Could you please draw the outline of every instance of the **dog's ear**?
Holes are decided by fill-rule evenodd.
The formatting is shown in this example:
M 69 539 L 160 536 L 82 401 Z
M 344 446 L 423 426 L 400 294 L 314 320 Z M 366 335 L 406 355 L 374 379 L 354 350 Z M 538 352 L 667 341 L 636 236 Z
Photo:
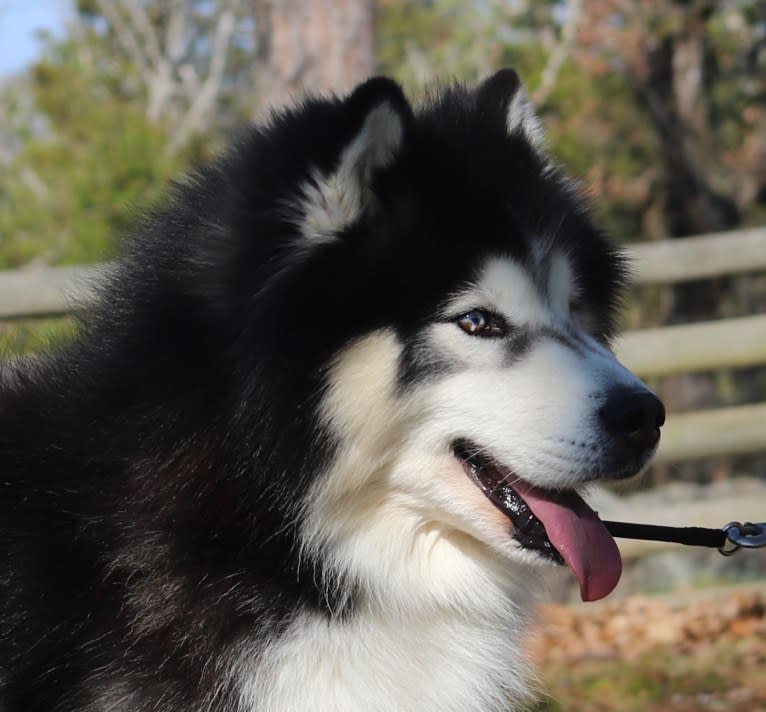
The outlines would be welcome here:
M 534 148 L 543 149 L 544 135 L 542 126 L 527 96 L 524 86 L 515 70 L 511 69 L 503 69 L 484 81 L 477 89 L 477 100 L 480 110 L 489 117 L 502 119 L 506 130 L 510 135 L 522 135 Z
M 344 144 L 332 169 L 326 173 L 315 171 L 304 185 L 302 192 L 302 216 L 301 229 L 304 235 L 312 240 L 331 241 L 337 233 L 357 220 L 374 201 L 374 180 L 377 172 L 393 164 L 403 145 L 408 128 L 413 120 L 413 112 L 399 85 L 391 79 L 376 76 L 357 87 L 342 104 L 344 119 L 351 128 L 350 139 Z

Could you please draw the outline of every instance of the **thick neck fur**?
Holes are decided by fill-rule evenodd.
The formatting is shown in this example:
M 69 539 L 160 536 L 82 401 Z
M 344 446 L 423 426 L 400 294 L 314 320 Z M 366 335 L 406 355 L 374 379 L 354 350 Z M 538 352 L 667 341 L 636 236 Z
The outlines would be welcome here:
M 308 708 L 318 712 L 422 712 L 433 709 L 442 712 L 507 712 L 530 700 L 530 670 L 522 655 L 524 623 L 520 602 L 512 600 L 491 581 L 485 580 L 486 587 L 473 610 L 436 603 L 405 610 L 385 607 L 385 602 L 361 600 L 352 616 L 332 620 L 314 612 L 298 615 L 284 635 L 261 652 L 258 666 L 242 668 L 241 712 L 297 712 Z
M 535 587 L 529 570 L 506 560 L 472 538 L 447 524 L 429 520 L 409 502 L 405 493 L 380 485 L 373 480 L 364 491 L 342 497 L 347 506 L 335 508 L 318 496 L 303 533 L 309 536 L 308 551 L 324 550 L 321 557 L 337 574 L 342 586 L 354 591 L 353 605 L 337 616 L 314 610 L 298 613 L 280 637 L 258 651 L 240 671 L 242 712 L 296 712 L 309 708 L 318 712 L 426 712 L 507 712 L 530 699 L 533 674 L 523 655 L 523 639 Z

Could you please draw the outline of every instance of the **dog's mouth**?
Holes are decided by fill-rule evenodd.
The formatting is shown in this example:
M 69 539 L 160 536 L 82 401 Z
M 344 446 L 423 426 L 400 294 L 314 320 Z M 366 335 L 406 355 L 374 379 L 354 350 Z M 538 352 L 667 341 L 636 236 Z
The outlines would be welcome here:
M 536 487 L 519 478 L 509 469 L 481 453 L 481 449 L 464 439 L 454 443 L 453 451 L 468 475 L 479 487 L 491 502 L 511 520 L 512 534 L 522 548 L 537 552 L 541 556 L 560 564 L 567 564 L 579 580 L 581 597 L 585 601 L 599 600 L 609 594 L 618 583 L 622 568 L 620 553 L 613 538 L 597 515 L 574 490 L 557 491 Z

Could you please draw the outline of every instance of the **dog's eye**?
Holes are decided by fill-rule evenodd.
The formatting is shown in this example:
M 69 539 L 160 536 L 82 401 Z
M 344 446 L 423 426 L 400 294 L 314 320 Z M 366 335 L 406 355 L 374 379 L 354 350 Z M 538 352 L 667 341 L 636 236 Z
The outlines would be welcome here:
M 504 320 L 497 315 L 478 309 L 473 309 L 458 317 L 456 322 L 461 329 L 469 335 L 487 337 L 497 337 L 504 336 L 507 331 L 507 326 Z

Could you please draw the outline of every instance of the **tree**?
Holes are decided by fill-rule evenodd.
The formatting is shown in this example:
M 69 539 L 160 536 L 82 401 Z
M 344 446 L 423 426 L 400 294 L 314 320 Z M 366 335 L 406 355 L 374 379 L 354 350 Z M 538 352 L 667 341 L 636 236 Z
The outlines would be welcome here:
M 241 89 L 243 74 L 243 57 L 252 52 L 250 21 L 246 0 L 218 0 L 214 3 L 204 0 L 81 0 L 78 4 L 81 20 L 95 33 L 103 36 L 116 57 L 131 68 L 131 78 L 143 95 L 146 119 L 153 123 L 163 120 L 174 125 L 169 137 L 168 150 L 174 151 L 183 147 L 197 134 L 203 131 L 219 106 Z
M 766 46 L 763 38 L 764 18 L 758 16 L 759 0 L 725 3 L 703 0 L 693 3 L 671 0 L 649 3 L 623 0 L 607 0 L 587 4 L 589 36 L 583 46 L 583 53 L 605 58 L 610 67 L 619 67 L 633 88 L 639 105 L 647 116 L 660 147 L 659 155 L 664 164 L 664 226 L 661 234 L 679 236 L 724 229 L 738 223 L 755 202 L 766 183 L 764 167 L 766 140 L 766 111 L 762 102 L 766 93 Z
M 760 222 L 766 215 L 766 105 L 766 46 L 761 1 L 732 2 L 665 0 L 653 3 L 624 0 L 604 0 L 586 4 L 588 34 L 581 45 L 580 62 L 602 62 L 609 72 L 617 67 L 634 92 L 634 101 L 652 131 L 658 161 L 649 186 L 646 232 L 655 237 L 676 237 L 725 230 L 744 222 Z M 709 283 L 680 285 L 668 310 L 671 319 L 685 320 L 692 316 L 709 316 L 726 299 L 721 280 L 712 290 Z
M 172 177 L 191 162 L 211 155 L 222 143 L 231 126 L 240 125 L 249 102 L 244 90 L 251 78 L 246 58 L 252 51 L 252 20 L 246 16 L 244 0 L 220 0 L 216 5 L 204 0 L 81 0 L 64 39 L 46 38 L 44 56 L 26 76 L 18 79 L 26 91 L 15 91 L 3 104 L 6 115 L 25 97 L 31 97 L 24 115 L 33 115 L 29 125 L 46 129 L 22 135 L 7 123 L 3 132 L 7 169 L 0 177 L 0 266 L 18 266 L 32 259 L 54 263 L 94 261 L 108 255 L 133 219 L 138 206 L 146 206 L 158 197 Z
M 656 144 L 648 121 L 637 104 L 631 86 L 618 70 L 602 72 L 595 62 L 580 61 L 583 41 L 588 31 L 583 4 L 579 0 L 534 2 L 527 0 L 512 3 L 492 0 L 477 6 L 452 0 L 413 3 L 400 0 L 384 0 L 380 9 L 379 57 L 383 71 L 397 76 L 414 93 L 430 82 L 456 79 L 473 82 L 502 66 L 513 66 L 520 72 L 546 127 L 547 142 L 556 160 L 565 164 L 572 174 L 584 178 L 599 213 L 599 222 L 619 238 L 633 239 L 642 233 L 643 208 L 655 173 Z
M 762 0 L 684 2 L 680 0 L 570 0 L 464 3 L 453 0 L 433 0 L 427 3 L 381 0 L 379 57 L 384 70 L 396 75 L 411 88 L 449 77 L 472 81 L 504 64 L 518 67 L 543 118 L 554 155 L 586 180 L 600 210 L 600 220 L 618 236 L 659 238 L 722 229 L 738 222 L 757 223 L 766 220 L 766 27 Z
M 254 115 L 263 114 L 269 107 L 282 104 L 303 93 L 329 91 L 343 93 L 375 73 L 375 0 L 253 0 L 252 5 L 255 19 L 256 51 L 253 69 L 253 82 L 257 101 Z

